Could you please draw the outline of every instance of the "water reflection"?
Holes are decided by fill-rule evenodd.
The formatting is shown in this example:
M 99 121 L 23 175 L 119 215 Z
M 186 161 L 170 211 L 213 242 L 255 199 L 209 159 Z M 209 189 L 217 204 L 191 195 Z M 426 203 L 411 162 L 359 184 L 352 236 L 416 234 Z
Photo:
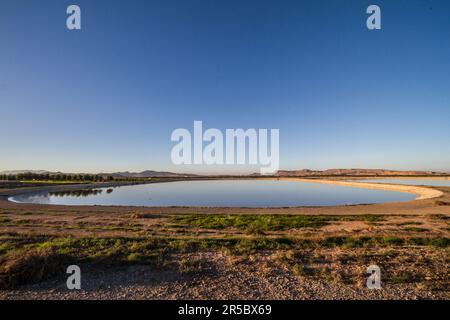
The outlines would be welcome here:
M 101 189 L 84 189 L 80 190 L 63 191 L 49 192 L 48 194 L 49 196 L 62 197 L 72 196 L 73 197 L 87 197 L 93 195 L 98 195 L 102 193 L 104 191 Z M 108 189 L 105 191 L 109 194 L 113 192 L 113 189 Z

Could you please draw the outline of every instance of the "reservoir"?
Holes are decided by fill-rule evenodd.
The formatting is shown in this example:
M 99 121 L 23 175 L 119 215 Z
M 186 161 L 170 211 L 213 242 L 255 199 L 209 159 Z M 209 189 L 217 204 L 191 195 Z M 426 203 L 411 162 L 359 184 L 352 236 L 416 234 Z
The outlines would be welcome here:
M 133 185 L 110 188 L 100 188 L 84 190 L 49 192 L 42 192 L 19 195 L 8 199 L 16 202 L 63 205 L 108 205 L 131 206 L 156 206 L 160 207 L 175 206 L 231 207 L 281 207 L 345 205 L 366 204 L 389 202 L 406 201 L 415 199 L 415 195 L 410 193 L 384 190 L 377 190 L 353 187 L 295 181 L 273 180 L 209 180 L 207 181 L 184 181 Z

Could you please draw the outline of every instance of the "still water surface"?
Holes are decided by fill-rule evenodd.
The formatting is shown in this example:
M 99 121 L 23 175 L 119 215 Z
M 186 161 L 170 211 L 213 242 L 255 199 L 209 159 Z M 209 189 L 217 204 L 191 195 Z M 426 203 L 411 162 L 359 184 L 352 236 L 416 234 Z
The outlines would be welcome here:
M 30 203 L 69 205 L 114 205 L 137 206 L 200 206 L 223 207 L 284 207 L 307 206 L 323 206 L 377 203 L 397 201 L 407 201 L 416 198 L 413 194 L 393 191 L 377 190 L 306 182 L 269 180 L 220 180 L 209 181 L 187 181 L 126 186 L 111 188 L 100 188 L 92 190 L 73 192 L 44 192 L 13 197 L 9 200 Z

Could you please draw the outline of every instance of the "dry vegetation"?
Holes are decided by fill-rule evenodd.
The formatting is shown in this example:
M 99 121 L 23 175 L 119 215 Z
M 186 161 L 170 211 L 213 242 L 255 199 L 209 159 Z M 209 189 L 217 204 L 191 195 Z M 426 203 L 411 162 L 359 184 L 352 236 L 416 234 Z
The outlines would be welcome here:
M 14 289 L 21 285 L 34 283 L 64 275 L 66 266 L 73 263 L 99 269 L 137 265 L 147 265 L 156 270 L 175 270 L 182 275 L 191 275 L 211 269 L 219 270 L 217 257 L 196 259 L 193 255 L 215 252 L 219 255 L 226 255 L 234 266 L 238 264 L 259 264 L 264 269 L 283 270 L 300 279 L 307 278 L 363 288 L 366 279 L 365 268 L 372 263 L 382 266 L 384 283 L 394 285 L 398 284 L 411 285 L 418 290 L 432 291 L 439 296 L 448 297 L 448 262 L 450 241 L 448 228 L 450 216 L 444 215 L 419 216 L 379 215 L 342 216 L 324 215 L 301 216 L 291 215 L 153 215 L 136 212 L 109 216 L 88 214 L 65 216 L 40 212 L 6 212 L 2 209 L 0 217 L 0 287 L 4 290 Z
M 138 208 L 86 207 L 81 210 L 74 207 L 6 205 L 0 201 L 0 298 L 73 298 L 256 298 L 284 299 L 345 298 L 450 298 L 449 288 L 450 214 L 444 204 L 432 202 L 437 214 L 323 214 L 301 215 L 276 213 L 246 214 L 222 214 L 215 209 L 213 214 L 165 213 Z M 82 279 L 89 279 L 89 291 L 83 293 L 69 293 L 64 289 L 65 267 L 74 263 L 90 271 Z M 371 263 L 381 267 L 384 290 L 376 293 L 365 288 L 366 269 Z M 117 289 L 102 290 L 105 281 Z

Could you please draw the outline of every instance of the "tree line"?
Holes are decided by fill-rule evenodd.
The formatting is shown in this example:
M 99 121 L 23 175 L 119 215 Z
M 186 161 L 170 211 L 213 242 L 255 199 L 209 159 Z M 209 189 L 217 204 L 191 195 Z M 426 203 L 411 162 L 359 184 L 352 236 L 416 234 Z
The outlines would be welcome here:
M 47 173 L 42 173 L 42 174 L 30 172 L 14 174 L 0 174 L 0 180 L 15 181 L 30 180 L 43 181 L 47 180 L 64 181 L 85 181 L 98 182 L 107 181 L 124 180 L 121 178 L 116 178 L 110 175 L 88 174 L 69 174 L 59 173 L 55 174 Z

